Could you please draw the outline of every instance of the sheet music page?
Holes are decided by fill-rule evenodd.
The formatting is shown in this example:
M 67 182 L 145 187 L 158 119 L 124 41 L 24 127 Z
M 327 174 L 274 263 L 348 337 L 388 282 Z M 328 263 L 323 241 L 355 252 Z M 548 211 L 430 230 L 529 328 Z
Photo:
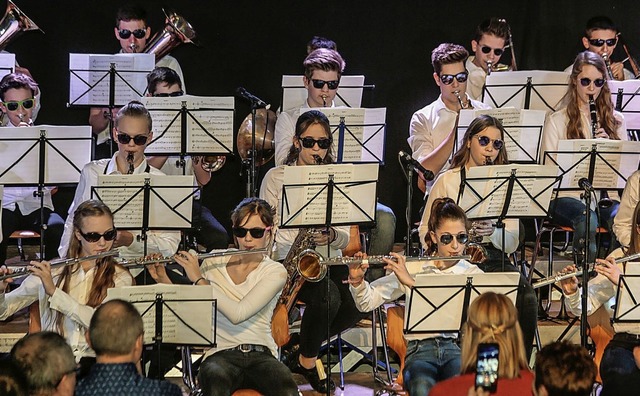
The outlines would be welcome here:
M 640 129 L 640 80 L 634 80 L 619 81 L 615 80 L 607 80 L 612 96 L 612 102 L 616 108 L 618 103 L 620 104 L 621 112 L 623 113 L 627 129 Z
M 133 175 L 98 175 L 98 185 L 92 193 L 92 198 L 99 199 L 103 201 L 112 210 L 114 217 L 114 224 L 117 228 L 130 229 L 142 229 L 143 219 L 144 193 L 142 190 L 146 178 L 150 178 L 150 174 L 135 174 Z
M 153 131 L 153 138 L 145 150 L 145 154 L 179 154 L 181 150 L 181 124 L 180 111 L 182 104 L 185 100 L 181 97 L 145 97 L 139 99 L 149 111 L 152 119 Z
M 194 176 L 177 176 L 151 175 L 151 185 L 153 188 L 150 198 L 149 224 L 150 228 L 165 229 L 190 228 L 192 219 L 192 206 L 194 187 Z
M 9 184 L 37 185 L 39 173 L 39 147 L 38 142 L 40 135 L 40 131 L 36 128 L 32 127 L 26 128 L 0 127 L 0 183 Z
M 161 294 L 166 305 L 162 307 L 162 334 L 164 343 L 188 344 L 197 345 L 206 345 L 214 341 L 214 306 L 212 301 L 166 301 L 170 300 L 214 300 L 213 288 L 207 287 L 193 287 L 189 285 L 179 285 L 157 284 L 155 285 L 131 286 L 108 289 L 105 301 L 120 299 L 132 302 L 143 316 L 144 330 L 144 344 L 152 344 L 156 331 L 155 325 L 156 311 L 154 304 L 157 294 Z M 181 319 L 207 339 L 205 340 L 179 320 Z
M 340 84 L 338 88 L 336 97 L 334 102 L 336 106 L 342 106 L 358 108 L 361 107 L 363 88 L 365 76 L 361 75 L 357 76 L 347 76 L 343 75 L 340 79 Z M 304 86 L 303 75 L 283 75 L 282 81 L 283 96 L 281 110 L 286 111 L 299 107 L 306 102 L 308 92 Z
M 525 104 L 527 82 L 530 78 L 533 85 L 530 97 L 530 104 L 528 109 L 544 111 L 548 113 L 555 110 L 560 100 L 566 92 L 569 77 L 569 73 L 553 71 L 528 70 L 526 71 L 512 71 L 493 73 L 487 76 L 485 91 L 483 95 L 483 102 L 493 107 L 514 107 L 518 109 L 523 109 Z
M 6 75 L 15 72 L 15 54 L 11 53 L 0 53 L 0 80 Z
M 337 184 L 334 190 L 331 214 L 332 218 L 331 225 L 347 224 L 370 221 L 367 217 L 375 218 L 376 191 L 376 184 L 378 173 L 379 164 L 342 164 L 336 165 L 301 166 L 289 166 L 284 168 L 284 178 L 283 207 L 280 212 L 280 226 L 284 225 L 292 227 L 324 225 L 326 221 L 327 201 L 327 189 L 328 175 L 333 175 L 334 183 L 370 181 L 366 183 L 354 185 L 344 184 Z M 311 204 L 302 209 L 307 203 Z M 355 204 L 348 200 L 353 200 Z

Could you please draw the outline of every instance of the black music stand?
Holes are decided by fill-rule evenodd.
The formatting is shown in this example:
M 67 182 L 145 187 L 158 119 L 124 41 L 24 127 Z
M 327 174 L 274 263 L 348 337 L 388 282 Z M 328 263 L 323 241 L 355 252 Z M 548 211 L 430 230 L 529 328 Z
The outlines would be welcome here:
M 486 83 L 483 89 L 483 102 L 495 108 L 499 108 L 508 106 L 523 109 L 535 109 L 547 111 L 555 111 L 557 104 L 566 91 L 568 83 L 568 74 L 564 72 L 544 71 L 512 71 L 514 72 L 493 73 L 487 76 Z
M 637 263 L 631 265 L 627 263 L 625 274 L 621 274 L 618 282 L 616 296 L 616 303 L 612 320 L 612 324 L 636 324 L 640 323 L 640 269 Z
M 629 139 L 637 141 L 640 140 L 640 80 L 635 80 L 613 81 L 608 81 L 612 97 L 612 102 L 615 103 L 615 109 L 624 114 L 627 131 L 629 135 Z
M 367 116 L 367 112 L 377 110 L 375 109 L 364 109 L 365 122 L 348 123 L 345 121 L 348 116 L 359 109 L 345 109 L 323 108 L 319 110 L 326 114 L 331 122 L 333 140 L 337 142 L 336 163 L 377 163 L 384 166 L 384 153 L 386 137 L 386 123 L 370 123 L 366 122 Z M 336 125 L 335 120 L 336 117 L 340 120 Z

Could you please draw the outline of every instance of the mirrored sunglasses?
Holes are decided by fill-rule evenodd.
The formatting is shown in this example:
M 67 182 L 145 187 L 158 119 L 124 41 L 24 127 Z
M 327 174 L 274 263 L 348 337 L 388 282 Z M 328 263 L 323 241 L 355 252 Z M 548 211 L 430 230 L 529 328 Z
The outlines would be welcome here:
M 117 231 L 114 227 L 113 229 L 109 230 L 102 234 L 96 232 L 92 232 L 86 233 L 79 231 L 80 234 L 87 242 L 94 243 L 98 241 L 103 237 L 107 241 L 113 241 L 117 235 Z
M 119 132 L 117 134 L 117 139 L 120 144 L 129 144 L 129 142 L 133 139 L 135 145 L 141 146 L 142 145 L 146 144 L 146 143 L 148 139 L 148 135 L 137 135 L 132 137 L 125 133 Z
M 10 111 L 16 111 L 21 106 L 25 109 L 30 109 L 34 106 L 35 102 L 33 98 L 29 98 L 21 101 L 11 101 L 3 102 L 4 106 Z
M 335 90 L 338 88 L 339 84 L 339 80 L 336 80 L 328 81 L 316 79 L 311 79 L 312 83 L 315 89 L 322 89 L 324 86 L 326 84 L 330 90 Z
M 449 85 L 453 83 L 454 77 L 459 83 L 463 83 L 467 81 L 468 77 L 468 73 L 469 72 L 465 71 L 454 75 L 448 74 L 443 74 L 439 77 L 442 83 L 446 85 Z
M 248 229 L 243 227 L 233 227 L 232 230 L 234 236 L 240 238 L 244 238 L 247 234 L 248 231 L 252 238 L 258 239 L 263 237 L 266 231 L 271 229 L 271 227 L 263 228 L 252 228 Z
M 480 145 L 484 147 L 488 145 L 492 142 L 493 142 L 493 148 L 497 150 L 501 150 L 503 148 L 504 144 L 503 140 L 497 139 L 493 140 L 486 136 L 480 136 L 476 135 Z
M 616 38 L 613 38 L 609 39 L 590 39 L 588 40 L 590 44 L 596 47 L 602 47 L 606 42 L 606 45 L 611 47 L 616 45 L 618 39 Z
M 313 148 L 316 143 L 320 149 L 328 149 L 331 145 L 332 141 L 333 140 L 324 138 L 317 140 L 311 137 L 303 137 L 298 140 L 300 140 L 303 147 L 309 149 Z
M 504 49 L 498 48 L 493 48 L 486 46 L 481 46 L 481 49 L 482 53 L 487 54 L 489 54 L 493 49 L 495 56 L 500 56 L 504 53 Z
M 600 88 L 604 85 L 605 81 L 605 79 L 601 78 L 593 80 L 589 79 L 590 78 L 582 78 L 580 79 L 580 83 L 583 87 L 587 87 L 591 84 L 592 80 L 596 88 Z
M 459 244 L 463 244 L 463 245 L 467 243 L 469 238 L 467 233 L 462 233 L 455 235 L 454 235 L 446 233 L 440 236 L 440 240 L 441 244 L 446 245 L 448 245 L 453 242 L 454 237 L 455 238 Z
M 156 97 L 176 97 L 183 96 L 184 94 L 184 93 L 181 89 L 180 91 L 169 93 L 155 93 L 151 96 Z
M 146 34 L 146 29 L 136 29 L 132 31 L 128 29 L 119 29 L 118 33 L 121 39 L 127 39 L 132 35 L 132 33 L 135 38 L 140 39 L 144 38 Z

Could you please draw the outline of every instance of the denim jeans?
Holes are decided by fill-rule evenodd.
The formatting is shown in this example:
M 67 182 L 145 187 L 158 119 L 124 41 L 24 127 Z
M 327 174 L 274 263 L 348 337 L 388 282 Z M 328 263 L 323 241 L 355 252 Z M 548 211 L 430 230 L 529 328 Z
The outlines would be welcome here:
M 460 349 L 453 339 L 439 337 L 420 340 L 419 341 L 413 340 L 408 342 L 405 364 L 403 372 L 405 387 L 408 392 L 411 396 L 426 396 L 435 383 L 455 376 L 460 374 L 461 360 L 461 354 Z
M 298 396 L 298 389 L 290 371 L 285 365 L 273 357 L 270 353 L 254 351 L 246 353 L 238 350 L 224 350 L 211 355 L 203 361 L 199 371 L 198 377 L 204 396 L 228 396 L 238 389 L 254 389 L 264 395 L 285 396 Z
M 603 381 L 603 385 L 606 387 L 608 381 L 615 379 L 617 377 L 631 374 L 638 371 L 634 358 L 632 350 L 619 346 L 617 346 L 615 341 L 611 341 L 605 349 L 600 365 L 600 374 Z

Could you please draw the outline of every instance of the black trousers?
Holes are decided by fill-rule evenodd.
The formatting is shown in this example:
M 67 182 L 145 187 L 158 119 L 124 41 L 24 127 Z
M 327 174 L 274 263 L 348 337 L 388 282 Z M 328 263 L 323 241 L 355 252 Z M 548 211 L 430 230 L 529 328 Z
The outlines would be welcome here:
M 28 214 L 23 215 L 17 205 L 14 211 L 2 209 L 2 227 L 3 239 L 0 245 L 0 265 L 4 264 L 6 258 L 6 253 L 10 235 L 17 230 L 30 230 L 36 232 L 41 233 L 40 210 L 36 210 Z M 44 236 L 45 250 L 44 259 L 49 260 L 58 257 L 58 249 L 64 229 L 64 220 L 56 213 L 47 208 L 43 208 L 44 222 L 47 226 Z

